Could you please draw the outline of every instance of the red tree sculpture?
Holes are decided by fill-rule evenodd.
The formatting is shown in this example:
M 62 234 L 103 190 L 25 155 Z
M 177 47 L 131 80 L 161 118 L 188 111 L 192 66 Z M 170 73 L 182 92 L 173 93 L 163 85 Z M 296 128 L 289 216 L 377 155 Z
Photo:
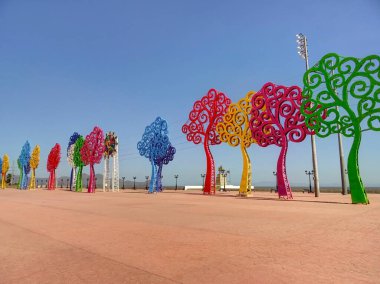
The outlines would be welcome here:
M 252 107 L 250 125 L 253 138 L 257 141 L 258 145 L 264 147 L 274 144 L 282 148 L 277 163 L 277 184 L 279 197 L 292 198 L 292 194 L 286 173 L 286 155 L 288 147 L 288 141 L 297 142 L 303 141 L 308 134 L 312 134 L 305 125 L 304 118 L 301 114 L 300 109 L 302 97 L 302 90 L 297 86 L 286 87 L 284 86 L 278 86 L 269 82 L 264 85 L 261 90 L 252 96 Z
M 98 127 L 94 127 L 93 131 L 88 135 L 87 135 L 85 140 L 83 146 L 80 151 L 82 159 L 85 165 L 90 165 L 90 176 L 88 186 L 88 193 L 95 193 L 95 178 L 94 163 L 100 163 L 104 152 L 104 135 L 102 130 Z
M 196 144 L 203 143 L 207 162 L 207 169 L 205 182 L 203 190 L 204 194 L 215 194 L 215 167 L 213 158 L 210 150 L 209 145 L 216 145 L 221 143 L 219 135 L 216 131 L 216 126 L 218 123 L 223 121 L 223 116 L 227 110 L 231 100 L 224 94 L 214 89 L 210 89 L 207 94 L 202 99 L 195 102 L 192 110 L 189 115 L 189 119 L 186 124 L 183 125 L 182 132 L 187 135 L 187 140 L 195 143 Z
M 55 171 L 57 168 L 59 164 L 61 156 L 61 149 L 60 144 L 56 143 L 54 147 L 51 150 L 48 156 L 47 165 L 47 171 L 49 172 L 48 189 L 50 190 L 54 190 L 56 182 Z

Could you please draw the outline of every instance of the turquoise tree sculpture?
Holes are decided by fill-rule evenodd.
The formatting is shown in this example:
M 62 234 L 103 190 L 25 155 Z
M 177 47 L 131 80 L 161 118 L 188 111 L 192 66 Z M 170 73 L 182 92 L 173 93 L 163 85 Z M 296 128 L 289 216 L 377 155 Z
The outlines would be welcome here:
M 30 172 L 30 145 L 28 141 L 26 141 L 22 148 L 20 155 L 17 162 L 18 162 L 18 166 L 20 171 L 19 186 L 20 189 L 27 189 L 28 185 L 28 175 Z
M 362 59 L 351 57 L 343 57 L 333 53 L 329 53 L 323 57 L 318 63 L 306 72 L 303 79 L 305 87 L 303 93 L 304 99 L 301 108 L 301 112 L 305 116 L 307 126 L 311 129 L 315 131 L 316 135 L 323 138 L 336 133 L 341 133 L 345 136 L 354 138 L 348 157 L 347 164 L 352 203 L 357 203 L 368 204 L 369 202 L 367 195 L 360 176 L 358 161 L 358 154 L 363 130 L 367 130 L 380 131 L 380 56 L 376 55 L 371 55 Z

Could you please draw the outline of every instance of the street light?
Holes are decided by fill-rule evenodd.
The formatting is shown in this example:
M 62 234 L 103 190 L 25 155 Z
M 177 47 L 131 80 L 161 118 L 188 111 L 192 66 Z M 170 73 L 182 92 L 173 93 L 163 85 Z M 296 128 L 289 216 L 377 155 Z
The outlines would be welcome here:
M 224 180 L 224 190 L 222 191 L 226 192 L 226 181 L 227 173 L 225 173 L 223 174 Z
M 309 193 L 312 193 L 311 180 L 311 175 L 315 174 L 314 173 L 313 169 L 312 171 L 309 171 L 305 170 L 305 174 L 309 176 Z
M 318 197 L 320 192 L 319 183 L 318 166 L 316 150 L 315 135 L 311 135 L 312 157 L 314 176 L 314 185 L 315 197 Z M 308 49 L 307 40 L 306 36 L 301 33 L 300 33 L 295 36 L 297 36 L 298 50 L 299 48 L 298 53 L 305 61 L 306 67 L 306 72 L 309 68 L 308 53 Z
M 201 174 L 202 180 L 203 180 L 203 184 L 202 185 L 204 191 L 204 183 L 206 174 L 205 176 L 205 174 Z
M 134 182 L 133 188 L 135 191 L 136 187 L 135 184 L 136 176 L 133 176 Z
M 122 189 L 125 189 L 125 177 L 122 177 L 123 183 Z
M 174 174 L 174 177 L 176 180 L 175 190 L 177 190 L 177 180 L 179 176 L 177 173 L 175 176 Z
M 274 170 L 273 173 L 273 175 L 276 176 L 276 191 L 274 192 L 278 192 L 278 185 L 277 174 Z
M 146 190 L 148 190 L 148 182 L 149 176 L 145 176 L 146 180 Z

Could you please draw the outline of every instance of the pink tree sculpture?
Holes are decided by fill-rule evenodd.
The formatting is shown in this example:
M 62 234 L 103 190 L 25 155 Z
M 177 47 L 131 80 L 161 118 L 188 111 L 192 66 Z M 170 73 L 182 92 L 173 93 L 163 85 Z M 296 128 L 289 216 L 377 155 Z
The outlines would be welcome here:
M 189 115 L 189 119 L 186 124 L 183 125 L 182 132 L 187 135 L 187 140 L 198 144 L 203 143 L 207 162 L 207 169 L 205 182 L 203 192 L 205 194 L 215 194 L 215 167 L 213 158 L 210 150 L 209 145 L 216 145 L 222 143 L 216 130 L 216 125 L 223 121 L 223 116 L 226 112 L 231 101 L 225 94 L 214 89 L 210 89 L 206 95 L 202 99 L 195 102 L 192 110 Z
M 57 168 L 60 162 L 61 154 L 61 149 L 60 144 L 56 143 L 54 147 L 51 150 L 48 156 L 47 165 L 47 171 L 49 172 L 48 189 L 50 190 L 54 190 L 56 182 L 55 171 Z
M 288 141 L 295 142 L 300 142 L 304 140 L 307 134 L 313 134 L 305 125 L 305 120 L 300 111 L 302 96 L 302 90 L 297 86 L 287 87 L 273 84 L 269 82 L 264 85 L 260 91 L 253 95 L 251 103 L 252 103 L 250 126 L 253 138 L 256 140 L 259 146 L 264 147 L 273 144 L 282 148 L 277 163 L 277 176 L 278 194 L 280 198 L 292 199 L 292 194 L 286 173 L 286 156 L 288 148 Z
M 83 161 L 85 165 L 90 165 L 90 176 L 88 186 L 88 193 L 95 193 L 95 178 L 94 163 L 100 163 L 104 152 L 104 135 L 102 130 L 98 127 L 94 127 L 93 131 L 88 135 L 87 135 L 82 148 L 81 147 L 80 153 Z

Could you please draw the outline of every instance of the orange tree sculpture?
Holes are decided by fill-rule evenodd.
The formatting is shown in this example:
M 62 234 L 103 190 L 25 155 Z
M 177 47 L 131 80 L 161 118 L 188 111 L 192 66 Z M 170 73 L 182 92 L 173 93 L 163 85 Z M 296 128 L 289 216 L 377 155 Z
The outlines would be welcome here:
M 242 196 L 247 196 L 247 194 L 251 192 L 252 180 L 251 162 L 247 150 L 254 141 L 249 125 L 251 109 L 252 109 L 251 104 L 252 96 L 256 93 L 253 91 L 249 91 L 246 96 L 238 101 L 238 103 L 233 103 L 229 105 L 228 110 L 224 115 L 223 122 L 219 123 L 216 128 L 220 136 L 220 141 L 227 143 L 231 146 L 236 147 L 240 145 L 243 159 L 243 167 L 239 193 Z
M 231 100 L 224 94 L 214 89 L 210 89 L 206 95 L 202 99 L 195 102 L 192 110 L 189 115 L 189 119 L 182 127 L 182 132 L 186 134 L 187 140 L 197 144 L 203 143 L 207 162 L 207 169 L 204 190 L 204 194 L 215 194 L 215 167 L 213 158 L 210 150 L 209 145 L 216 145 L 222 143 L 216 130 L 216 125 L 223 120 L 223 116 L 231 102 Z

